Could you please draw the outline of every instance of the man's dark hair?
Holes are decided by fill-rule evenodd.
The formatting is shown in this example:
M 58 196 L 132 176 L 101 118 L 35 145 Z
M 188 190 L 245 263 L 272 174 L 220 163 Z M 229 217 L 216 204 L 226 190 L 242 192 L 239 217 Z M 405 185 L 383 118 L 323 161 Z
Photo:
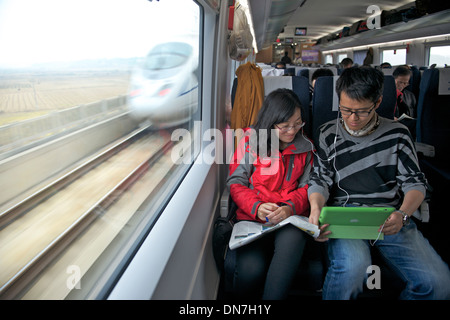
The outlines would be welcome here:
M 341 97 L 341 93 L 345 92 L 348 97 L 358 101 L 369 100 L 375 103 L 383 93 L 384 79 L 384 74 L 380 71 L 370 67 L 364 66 L 361 67 L 344 69 L 344 70 L 336 83 L 336 90 L 339 98 Z
M 334 76 L 333 72 L 328 68 L 322 68 L 315 70 L 311 78 L 311 81 L 315 80 L 320 77 L 325 76 Z
M 353 61 L 352 59 L 347 57 L 348 58 L 344 58 L 341 62 L 341 64 L 344 68 L 348 66 L 352 66 L 353 65 Z
M 397 78 L 399 76 L 411 76 L 412 72 L 409 68 L 410 67 L 402 66 L 398 66 L 394 71 L 392 75 L 393 75 L 394 78 Z

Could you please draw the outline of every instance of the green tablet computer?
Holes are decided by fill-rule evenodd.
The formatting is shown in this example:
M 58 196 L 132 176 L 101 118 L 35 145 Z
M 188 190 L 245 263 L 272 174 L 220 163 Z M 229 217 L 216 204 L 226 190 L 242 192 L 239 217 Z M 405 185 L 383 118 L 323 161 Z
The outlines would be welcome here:
M 360 239 L 383 239 L 383 233 L 379 233 L 379 227 L 384 224 L 387 217 L 397 209 L 390 207 L 323 207 L 321 213 L 319 220 L 320 224 L 330 224 L 324 231 L 331 231 L 327 238 Z

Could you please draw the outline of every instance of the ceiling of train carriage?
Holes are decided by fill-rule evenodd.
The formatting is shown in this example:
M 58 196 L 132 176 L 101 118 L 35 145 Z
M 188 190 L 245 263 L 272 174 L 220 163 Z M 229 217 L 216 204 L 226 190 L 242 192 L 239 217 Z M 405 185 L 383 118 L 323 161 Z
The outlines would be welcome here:
M 324 36 L 350 25 L 355 22 L 362 19 L 368 19 L 371 15 L 373 11 L 367 12 L 369 6 L 376 5 L 381 10 L 389 10 L 409 5 L 414 6 L 414 1 L 408 0 L 339 0 L 341 1 L 332 0 L 249 0 L 252 13 L 256 41 L 258 45 L 258 49 L 265 48 L 271 45 L 278 38 L 295 37 L 295 41 L 302 40 L 316 40 Z M 294 32 L 296 27 L 303 27 L 307 28 L 307 34 L 304 36 L 295 36 Z

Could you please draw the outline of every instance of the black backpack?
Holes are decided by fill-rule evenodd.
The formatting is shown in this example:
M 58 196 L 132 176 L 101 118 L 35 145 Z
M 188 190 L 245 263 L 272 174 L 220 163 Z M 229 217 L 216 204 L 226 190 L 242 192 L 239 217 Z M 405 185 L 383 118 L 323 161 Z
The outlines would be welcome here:
M 230 196 L 230 204 L 227 216 L 223 217 L 219 216 L 216 220 L 214 224 L 213 235 L 212 244 L 213 242 L 213 253 L 216 264 L 220 272 L 223 272 L 224 268 L 224 263 L 227 251 L 229 246 L 229 242 L 234 224 L 236 221 L 236 214 L 237 206 L 234 201 L 232 201 Z

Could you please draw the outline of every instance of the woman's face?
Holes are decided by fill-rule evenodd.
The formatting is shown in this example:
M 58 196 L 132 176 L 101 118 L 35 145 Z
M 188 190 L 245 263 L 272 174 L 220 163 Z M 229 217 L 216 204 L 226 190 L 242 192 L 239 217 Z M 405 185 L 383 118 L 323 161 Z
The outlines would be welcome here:
M 294 114 L 289 118 L 287 122 L 279 123 L 275 124 L 276 131 L 280 141 L 280 146 L 282 147 L 289 143 L 293 141 L 296 135 L 303 125 L 301 117 L 301 113 L 299 108 L 296 108 Z

